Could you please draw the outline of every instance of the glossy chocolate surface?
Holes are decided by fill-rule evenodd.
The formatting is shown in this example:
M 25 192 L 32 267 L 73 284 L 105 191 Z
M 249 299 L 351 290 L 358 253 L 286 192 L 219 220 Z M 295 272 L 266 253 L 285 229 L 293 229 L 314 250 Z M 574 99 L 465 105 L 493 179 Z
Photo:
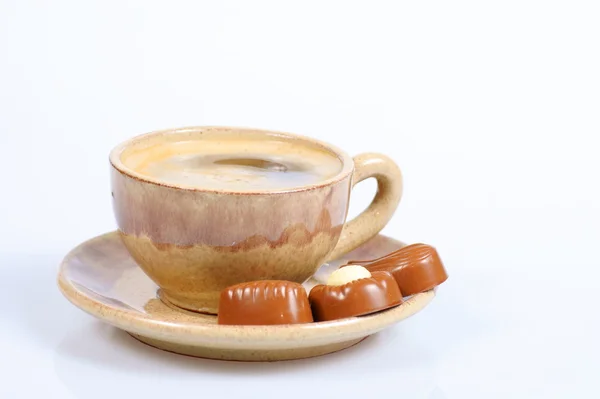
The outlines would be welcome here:
M 429 290 L 443 283 L 448 277 L 447 273 L 439 256 L 435 248 L 426 244 L 419 243 L 406 246 L 400 249 L 380 258 L 366 261 L 352 261 L 347 263 L 350 265 L 362 265 L 371 272 L 382 271 L 386 271 L 392 273 L 403 295 L 406 296 L 411 295 Z
M 312 315 L 306 291 L 301 284 L 285 281 L 264 280 L 239 284 L 229 287 L 222 291 L 220 298 L 218 312 L 218 324 L 233 325 L 267 325 L 309 323 L 313 321 Z
M 317 285 L 310 292 L 309 299 L 315 321 L 326 321 L 364 315 L 380 311 L 398 305 L 402 303 L 402 295 L 392 275 L 387 272 L 374 272 L 370 278 L 362 278 L 340 286 Z

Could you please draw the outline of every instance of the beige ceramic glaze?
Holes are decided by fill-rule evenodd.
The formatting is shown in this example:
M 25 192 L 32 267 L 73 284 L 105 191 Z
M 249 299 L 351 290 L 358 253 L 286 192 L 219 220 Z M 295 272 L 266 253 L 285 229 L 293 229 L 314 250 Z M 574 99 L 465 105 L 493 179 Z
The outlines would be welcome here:
M 402 176 L 397 166 L 386 156 L 375 154 L 362 154 L 353 159 L 338 149 L 322 142 L 291 134 L 248 129 L 217 127 L 197 127 L 157 132 L 139 136 L 115 148 L 111 153 L 113 206 L 122 239 L 130 254 L 152 280 L 161 287 L 164 298 L 176 305 L 191 310 L 210 313 L 216 313 L 220 291 L 228 286 L 247 281 L 267 279 L 303 282 L 311 276 L 323 262 L 350 251 L 374 236 L 384 227 L 396 209 L 402 194 Z M 340 160 L 340 173 L 317 184 L 278 191 L 224 191 L 174 185 L 141 175 L 127 166 L 124 158 L 138 148 L 154 148 L 166 143 L 211 140 L 227 140 L 241 136 L 264 140 L 280 140 L 292 147 L 311 146 Z M 378 180 L 378 191 L 371 206 L 355 219 L 345 224 L 351 187 L 370 176 Z
M 321 355 L 337 351 L 356 344 L 366 337 L 408 317 L 423 309 L 433 299 L 434 291 L 430 291 L 410 297 L 402 306 L 371 315 L 328 322 L 272 326 L 231 326 L 217 325 L 215 316 L 198 314 L 167 305 L 157 298 L 158 286 L 141 271 L 121 241 L 117 231 L 97 237 L 78 246 L 66 256 L 61 266 L 58 278 L 59 288 L 71 302 L 88 313 L 129 333 L 141 341 L 164 350 L 195 356 L 218 359 L 253 361 L 270 361 L 303 358 Z M 378 235 L 343 258 L 332 262 L 323 268 L 324 272 L 335 269 L 343 262 L 350 259 L 373 259 L 400 248 L 403 244 L 385 236 Z M 315 282 L 309 282 L 304 284 L 308 291 Z

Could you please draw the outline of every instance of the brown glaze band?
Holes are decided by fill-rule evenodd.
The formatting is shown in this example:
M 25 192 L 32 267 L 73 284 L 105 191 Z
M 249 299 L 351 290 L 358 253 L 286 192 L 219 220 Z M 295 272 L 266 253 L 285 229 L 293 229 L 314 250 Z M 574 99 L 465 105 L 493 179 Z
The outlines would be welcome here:
M 197 192 L 174 188 L 149 184 L 112 169 L 112 188 L 114 212 L 121 231 L 128 235 L 145 236 L 159 244 L 173 244 L 183 247 L 200 243 L 214 247 L 234 247 L 250 237 L 263 237 L 267 241 L 273 243 L 294 233 L 307 233 L 315 235 L 332 228 L 342 226 L 346 217 L 348 196 L 350 189 L 350 177 L 335 184 L 324 188 L 286 194 L 269 194 L 248 196 L 206 192 Z
M 268 325 L 310 323 L 313 319 L 306 291 L 302 285 L 287 281 L 256 281 L 240 284 L 227 288 L 221 293 L 218 311 L 218 324 L 231 325 Z
M 430 245 L 419 243 L 406 246 L 392 253 L 380 258 L 366 261 L 352 261 L 347 264 L 362 265 L 371 272 L 384 271 L 392 273 L 402 293 L 406 296 L 411 295 L 429 290 L 439 285 L 448 279 L 448 275 L 436 249 Z
M 402 295 L 392 275 L 387 272 L 374 272 L 370 278 L 364 278 L 339 286 L 317 285 L 310 292 L 309 299 L 315 321 L 326 321 L 364 315 L 387 309 L 402 303 Z

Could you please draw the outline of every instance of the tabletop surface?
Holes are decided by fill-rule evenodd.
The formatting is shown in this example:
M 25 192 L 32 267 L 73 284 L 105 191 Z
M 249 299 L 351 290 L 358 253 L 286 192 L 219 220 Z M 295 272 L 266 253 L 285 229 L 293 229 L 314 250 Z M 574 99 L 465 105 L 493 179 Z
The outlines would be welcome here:
M 304 2 L 294 5 L 284 2 L 27 1 L 0 1 L 0 294 L 0 398 L 68 398 L 331 397 L 372 398 L 374 392 L 402 398 L 599 398 L 600 318 L 597 293 L 600 204 L 598 140 L 600 99 L 599 6 L 597 2 L 506 1 L 502 2 Z M 184 357 L 150 348 L 75 308 L 60 293 L 55 282 L 59 263 L 68 251 L 88 238 L 116 229 L 110 200 L 108 154 L 112 147 L 137 133 L 189 125 L 246 126 L 294 132 L 336 144 L 352 155 L 367 151 L 386 153 L 400 165 L 404 176 L 404 194 L 398 210 L 383 232 L 408 243 L 423 242 L 436 246 L 451 276 L 425 310 L 345 351 L 313 359 L 276 363 L 233 363 Z M 375 193 L 375 182 L 366 180 L 352 191 L 350 218 L 366 207 Z

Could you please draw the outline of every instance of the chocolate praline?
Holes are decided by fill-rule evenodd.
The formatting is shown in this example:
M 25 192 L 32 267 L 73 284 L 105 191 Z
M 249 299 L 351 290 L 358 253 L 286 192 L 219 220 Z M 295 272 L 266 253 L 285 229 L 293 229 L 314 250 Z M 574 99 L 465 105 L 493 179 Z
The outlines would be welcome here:
M 288 281 L 272 280 L 263 280 L 238 284 L 227 288 L 221 292 L 218 310 L 218 324 L 229 325 L 271 325 L 305 323 L 311 323 L 313 319 L 306 291 L 301 284 Z
M 345 284 L 336 286 L 328 285 L 316 285 L 310 292 L 309 299 L 315 321 L 326 321 L 370 314 L 396 306 L 402 303 L 402 295 L 392 275 L 387 272 L 373 272 L 371 277 L 363 278 L 349 282 Z
M 406 246 L 392 253 L 377 259 L 365 261 L 354 261 L 347 263 L 350 265 L 362 265 L 371 272 L 384 271 L 392 273 L 403 295 L 408 296 L 432 289 L 447 280 L 448 275 L 436 249 L 428 244 L 419 243 Z

